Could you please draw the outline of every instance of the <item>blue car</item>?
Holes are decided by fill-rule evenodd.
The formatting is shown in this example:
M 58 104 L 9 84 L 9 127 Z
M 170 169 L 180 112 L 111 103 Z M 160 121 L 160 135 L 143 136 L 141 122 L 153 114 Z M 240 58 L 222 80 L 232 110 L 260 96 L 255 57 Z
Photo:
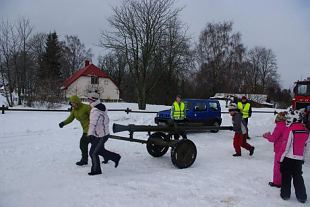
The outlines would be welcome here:
M 200 123 L 207 126 L 220 126 L 222 122 L 221 113 L 221 109 L 219 101 L 214 99 L 184 99 L 183 101 L 185 104 L 186 114 L 186 118 L 183 122 L 190 123 Z M 155 118 L 155 123 L 159 125 L 163 125 L 168 123 L 167 122 L 171 119 L 171 110 L 165 110 L 158 112 L 156 117 Z M 216 132 L 219 130 L 215 130 L 211 132 Z

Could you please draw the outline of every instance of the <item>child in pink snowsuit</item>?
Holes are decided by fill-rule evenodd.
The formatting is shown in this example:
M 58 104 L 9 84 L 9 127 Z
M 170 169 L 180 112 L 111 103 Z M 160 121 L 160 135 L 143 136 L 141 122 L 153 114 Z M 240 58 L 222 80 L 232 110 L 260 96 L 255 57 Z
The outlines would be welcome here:
M 278 113 L 275 119 L 275 121 L 276 125 L 272 134 L 270 132 L 264 133 L 263 137 L 274 144 L 274 150 L 275 154 L 274 159 L 273 178 L 273 182 L 269 182 L 270 187 L 275 187 L 280 188 L 281 186 L 281 182 L 280 163 L 281 155 L 283 154 L 283 150 L 281 150 L 282 143 L 284 140 L 284 133 L 287 127 L 286 126 L 286 114 L 285 112 L 282 112 Z

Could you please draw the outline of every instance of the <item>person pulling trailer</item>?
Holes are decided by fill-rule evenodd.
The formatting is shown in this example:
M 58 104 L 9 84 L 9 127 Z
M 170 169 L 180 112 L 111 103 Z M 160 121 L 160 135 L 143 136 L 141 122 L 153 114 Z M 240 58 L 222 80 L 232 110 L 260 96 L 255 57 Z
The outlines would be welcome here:
M 115 164 L 115 168 L 117 167 L 121 158 L 119 154 L 109 151 L 105 149 L 105 143 L 108 139 L 110 135 L 109 130 L 109 118 L 107 114 L 107 110 L 104 104 L 100 102 L 99 98 L 99 94 L 95 93 L 91 93 L 88 98 L 90 105 L 92 108 L 90 114 L 90 120 L 89 124 L 88 137 L 91 143 L 91 146 L 89 154 L 92 160 L 91 172 L 87 173 L 90 175 L 95 175 L 102 174 L 100 163 L 99 155 L 101 155 L 104 159 L 103 163 L 107 163 L 111 159 Z
M 88 145 L 90 141 L 87 136 L 88 129 L 89 125 L 89 119 L 91 108 L 88 104 L 86 104 L 82 103 L 79 97 L 75 95 L 70 97 L 70 104 L 72 107 L 69 117 L 65 120 L 59 123 L 59 127 L 62 128 L 67 125 L 69 124 L 75 119 L 79 121 L 82 127 L 83 131 L 83 133 L 80 139 L 80 148 L 82 157 L 81 157 L 80 161 L 76 162 L 76 165 L 82 166 L 83 165 L 87 165 L 88 163 Z

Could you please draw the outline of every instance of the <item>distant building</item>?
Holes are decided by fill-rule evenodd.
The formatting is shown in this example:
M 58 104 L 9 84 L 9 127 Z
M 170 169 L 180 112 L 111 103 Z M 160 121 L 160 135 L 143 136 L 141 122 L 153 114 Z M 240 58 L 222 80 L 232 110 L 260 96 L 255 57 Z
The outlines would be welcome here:
M 120 94 L 118 86 L 114 82 L 108 75 L 93 64 L 92 64 L 86 59 L 84 68 L 81 69 L 73 74 L 67 79 L 64 82 L 62 88 L 65 93 L 65 97 L 68 98 L 73 95 L 77 95 L 84 101 L 86 101 L 89 93 L 94 93 L 92 92 L 98 93 L 101 100 L 112 101 L 118 101 L 120 98 Z

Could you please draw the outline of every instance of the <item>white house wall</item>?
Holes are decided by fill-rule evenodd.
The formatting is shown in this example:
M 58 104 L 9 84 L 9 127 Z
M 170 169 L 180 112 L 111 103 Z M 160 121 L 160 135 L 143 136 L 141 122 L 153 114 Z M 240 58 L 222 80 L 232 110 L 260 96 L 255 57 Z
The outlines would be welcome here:
M 66 93 L 66 97 L 68 98 L 73 95 L 76 95 L 83 99 L 87 98 L 89 92 L 97 90 L 100 95 L 100 99 L 109 100 L 119 100 L 119 90 L 118 88 L 110 79 L 106 78 L 99 78 L 99 84 L 91 84 L 91 77 L 89 76 L 81 76 L 75 81 L 71 84 L 65 92 Z

